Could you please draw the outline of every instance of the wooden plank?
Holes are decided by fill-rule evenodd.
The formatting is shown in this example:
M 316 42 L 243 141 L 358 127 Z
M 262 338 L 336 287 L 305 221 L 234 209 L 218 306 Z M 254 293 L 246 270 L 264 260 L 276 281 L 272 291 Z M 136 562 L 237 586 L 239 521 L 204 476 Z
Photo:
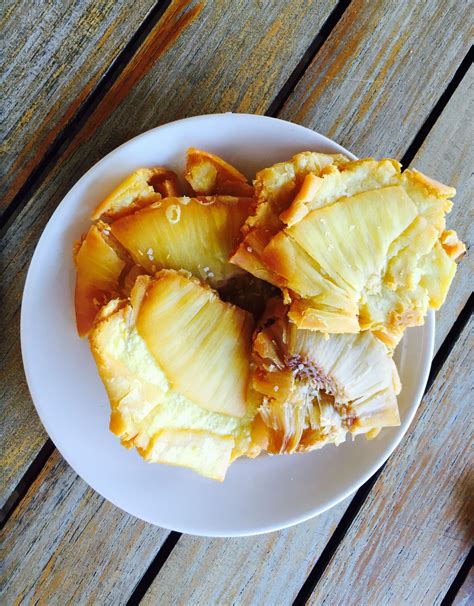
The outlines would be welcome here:
M 0 243 L 0 286 L 3 290 L 3 312 L 0 318 L 0 333 L 3 337 L 3 349 L 0 355 L 0 374 L 8 378 L 0 387 L 1 398 L 4 404 L 0 419 L 3 430 L 1 458 L 3 462 L 0 486 L 0 503 L 4 502 L 40 448 L 45 436 L 29 397 L 22 369 L 19 341 L 19 320 L 21 295 L 27 268 L 37 241 L 49 217 L 68 190 L 85 170 L 114 147 L 141 131 L 182 116 L 215 111 L 262 111 L 271 103 L 274 95 L 286 80 L 336 3 L 323 0 L 300 0 L 284 5 L 278 0 L 253 5 L 250 12 L 248 2 L 227 0 L 219 3 L 193 4 L 183 14 L 181 1 L 173 2 L 140 50 L 123 72 L 111 94 L 107 95 L 86 124 L 82 134 L 82 146 L 73 140 L 51 172 L 4 235 Z M 284 45 L 275 44 L 275 39 L 284 40 Z
M 458 592 L 453 602 L 453 606 L 471 606 L 474 601 L 474 572 L 472 568 L 471 568 L 466 579 L 461 587 Z
M 470 361 L 472 354 L 474 322 L 471 318 L 439 375 L 423 401 L 411 430 L 387 464 L 347 534 L 337 550 L 310 600 L 310 604 L 383 604 L 387 606 L 405 604 L 439 604 L 468 553 L 473 536 L 472 515 L 472 485 L 470 447 L 473 438 L 471 416 L 474 375 Z
M 169 605 L 188 604 L 195 606 L 214 604 L 290 604 L 290 594 L 302 585 L 312 566 L 315 557 L 319 557 L 351 499 L 347 499 L 332 510 L 304 524 L 282 531 L 254 537 L 223 539 L 207 539 L 184 535 L 179 541 L 142 600 L 143 605 L 165 604 Z M 287 590 L 290 583 L 291 591 Z
M 0 23 L 3 45 L 0 88 L 2 103 L 2 181 L 0 187 L 0 212 L 1 214 L 37 165 L 55 138 L 72 119 L 155 4 L 154 0 L 140 0 L 133 3 L 118 3 L 111 0 L 88 0 L 68 5 L 58 2 L 31 2 L 27 0 L 9 0 L 2 5 L 2 18 Z
M 299 82 L 282 111 L 280 117 L 303 124 L 341 142 L 358 156 L 401 157 L 401 149 L 405 150 L 451 79 L 470 47 L 471 33 L 466 17 L 466 4 L 456 0 L 412 2 L 354 0 Z
M 127 138 L 127 133 L 120 120 L 125 120 L 131 130 L 130 134 L 136 134 L 134 129 L 143 130 L 162 120 L 161 108 L 153 108 L 157 111 L 155 116 L 150 116 L 147 109 L 142 110 L 148 115 L 142 124 L 140 120 L 142 103 L 151 97 L 153 90 L 153 77 L 158 77 L 156 72 L 158 65 L 161 70 L 166 59 L 171 53 L 176 61 L 175 49 L 182 45 L 180 56 L 185 75 L 191 73 L 188 69 L 188 56 L 190 52 L 190 47 L 186 46 L 188 32 L 192 30 L 192 25 L 181 37 L 168 53 L 164 53 L 156 65 L 150 69 L 147 76 L 135 86 L 130 97 L 133 101 L 125 100 L 109 120 L 93 136 L 91 130 L 87 132 L 94 137 L 94 145 L 97 144 L 98 151 L 94 151 L 93 146 L 84 145 L 80 150 L 70 152 L 68 161 L 51 174 L 49 179 L 37 193 L 25 211 L 5 236 L 13 266 L 21 272 L 29 260 L 32 249 L 45 222 L 73 179 L 71 175 L 80 174 L 95 158 L 95 153 L 101 155 L 110 148 L 120 142 L 121 138 Z M 321 537 L 320 545 L 311 552 L 304 543 L 303 538 L 307 532 L 306 524 L 287 532 L 289 544 L 279 546 L 279 553 L 285 553 L 285 549 L 289 549 L 291 544 L 292 552 L 299 549 L 298 544 L 302 545 L 301 551 L 305 557 L 305 570 L 309 570 L 318 557 L 326 537 L 330 535 L 334 522 L 339 520 L 342 511 L 334 510 L 326 514 L 335 516 L 330 519 L 319 518 L 309 523 L 313 524 L 311 532 Z M 273 555 L 265 549 L 264 542 L 252 546 L 254 553 L 251 558 L 254 563 L 258 558 L 269 559 L 265 565 L 266 569 L 271 572 L 270 576 L 264 575 L 260 582 L 270 584 L 274 579 L 276 575 L 283 573 L 290 586 L 287 590 L 287 595 L 294 595 L 299 587 L 299 578 L 295 584 L 291 586 L 291 578 L 295 571 L 285 558 L 281 558 L 277 566 L 269 561 Z M 184 93 L 184 105 L 188 104 L 189 112 L 184 107 L 183 113 L 190 113 L 191 109 L 195 108 L 196 113 L 206 106 L 206 100 L 202 94 L 199 100 L 190 100 Z M 220 578 L 212 576 L 212 569 L 207 568 L 202 583 L 220 583 Z M 397 155 L 402 155 L 410 143 L 401 136 L 397 141 L 398 148 Z M 227 548 L 229 566 L 233 561 L 242 561 L 238 552 L 231 553 L 229 544 Z M 182 109 L 176 110 L 173 114 L 173 109 L 167 102 L 167 106 L 164 110 L 164 119 L 169 119 Z M 440 83 L 444 81 L 445 75 L 442 70 L 433 72 L 432 77 Z M 234 572 L 236 577 L 234 581 L 236 586 L 242 579 L 237 576 L 245 573 L 235 567 Z M 182 570 L 194 560 L 190 557 L 179 563 Z M 9 273 L 9 288 L 17 288 L 13 275 Z M 113 136 L 115 128 L 119 131 L 118 140 L 111 141 L 106 137 Z M 24 444 L 21 450 L 17 448 L 16 453 L 19 458 L 25 450 Z M 226 105 L 223 97 L 221 106 L 233 110 L 232 105 Z M 123 107 L 127 108 L 129 114 L 134 112 L 134 120 L 130 119 Z M 396 131 L 385 135 L 388 141 L 388 137 L 396 137 Z M 334 120 L 344 120 L 344 116 L 334 115 Z M 179 103 L 179 96 L 174 96 L 174 105 Z M 21 289 L 21 279 L 17 292 L 17 302 Z M 18 247 L 18 240 L 28 250 L 24 251 L 22 247 Z M 221 555 L 221 551 L 213 552 L 218 559 Z M 326 534 L 319 530 L 325 526 L 328 530 Z M 245 602 L 245 588 L 240 599 Z M 164 583 L 161 575 L 156 580 L 160 583 Z M 435 35 L 432 45 L 436 45 L 438 39 Z M 202 539 L 204 548 L 206 552 L 206 539 Z M 167 96 L 161 90 L 160 99 Z M 130 123 L 134 121 L 140 123 L 140 127 Z M 50 556 L 54 551 L 54 545 L 51 545 Z M 213 111 L 218 110 L 219 106 L 213 105 Z M 245 550 L 245 542 L 242 540 L 242 550 Z M 257 105 L 261 100 L 257 99 L 253 101 Z M 12 254 L 13 247 L 17 248 L 16 253 Z M 288 36 L 291 41 L 291 27 Z M 352 120 L 357 120 L 357 116 L 352 116 Z M 363 148 L 361 143 L 357 153 Z M 140 93 L 136 92 L 138 88 L 142 89 Z M 196 595 L 200 592 L 195 587 Z M 253 595 L 264 595 L 262 592 Z M 211 94 L 211 102 L 215 103 Z M 428 110 L 430 101 L 426 103 Z M 85 157 L 86 153 L 90 153 L 89 157 Z M 290 19 L 292 28 L 294 22 Z M 438 37 L 443 34 L 440 30 Z M 374 105 L 374 112 L 378 110 Z M 13 309 L 11 302 L 9 309 Z M 28 412 L 31 416 L 31 407 Z M 421 102 L 424 109 L 423 98 Z M 286 596 L 281 596 L 283 601 Z M 159 77 L 163 77 L 160 71 Z M 174 95 L 174 89 L 170 89 Z M 197 549 L 197 543 L 193 548 Z M 104 116 L 110 115 L 105 112 Z
M 168 534 L 166 531 L 140 521 L 111 505 L 86 485 L 59 455 L 56 451 L 2 531 L 3 552 L 2 556 L 3 566 L 1 575 L 2 599 L 3 604 L 126 604 L 128 598 Z
M 174 598 L 170 603 L 185 603 L 189 600 L 197 604 L 211 603 L 220 596 L 221 589 L 231 586 L 229 602 L 241 604 L 254 603 L 274 603 L 273 596 L 279 596 L 279 603 L 291 603 L 298 592 L 307 573 L 317 561 L 326 543 L 318 540 L 311 543 L 311 536 L 329 537 L 342 516 L 343 508 L 335 508 L 309 522 L 275 536 L 267 542 L 262 539 L 249 539 L 251 547 L 240 539 L 221 540 L 183 537 L 149 589 L 144 602 L 167 603 L 172 587 Z M 413 160 L 412 165 L 455 185 L 458 189 L 454 209 L 449 217 L 449 225 L 457 229 L 460 235 L 472 245 L 472 230 L 469 215 L 472 187 L 471 169 L 473 161 L 469 121 L 472 110 L 466 102 L 468 96 L 472 100 L 472 79 L 474 70 L 470 70 L 464 79 Z M 439 348 L 471 292 L 469 264 L 465 258 L 460 266 L 446 304 L 437 315 L 437 332 L 435 351 Z M 397 140 L 396 156 L 402 156 L 410 141 L 404 141 L 403 137 Z M 180 572 L 188 580 L 177 590 L 175 571 L 178 562 Z M 392 146 L 396 133 L 382 133 L 381 138 Z M 359 154 L 370 154 L 362 135 L 359 144 Z M 278 557 L 280 553 L 291 553 L 301 553 L 300 557 Z M 268 546 L 278 544 L 276 555 Z M 229 565 L 227 572 L 219 563 L 224 561 Z M 253 566 L 258 571 L 255 575 L 248 570 Z M 238 566 L 230 566 L 230 561 L 238 562 Z M 378 109 L 374 107 L 376 121 Z M 327 603 L 336 604 L 329 598 Z M 348 132 L 353 124 L 348 123 Z

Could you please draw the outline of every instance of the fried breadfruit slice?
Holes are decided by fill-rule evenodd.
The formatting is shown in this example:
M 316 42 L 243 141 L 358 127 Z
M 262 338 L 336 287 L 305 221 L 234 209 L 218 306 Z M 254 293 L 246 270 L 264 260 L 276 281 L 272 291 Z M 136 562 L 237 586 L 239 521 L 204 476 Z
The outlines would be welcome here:
M 279 163 L 258 172 L 254 182 L 257 204 L 255 212 L 249 216 L 242 229 L 243 239 L 231 258 L 231 262 L 257 277 L 277 286 L 281 286 L 279 276 L 268 270 L 261 258 L 264 249 L 271 239 L 284 225 L 278 216 L 291 204 L 297 193 L 301 189 L 305 176 L 309 174 L 317 176 L 327 166 L 333 163 L 337 165 L 346 163 L 348 159 L 341 154 L 327 154 L 315 152 L 303 152 L 296 155 L 289 161 Z
M 120 289 L 120 277 L 126 265 L 125 261 L 109 243 L 106 235 L 107 229 L 99 223 L 91 227 L 83 239 L 76 247 L 74 258 L 76 267 L 76 281 L 74 298 L 77 329 L 79 336 L 83 337 L 87 335 L 100 308 L 111 299 L 119 295 Z
M 262 439 L 251 426 L 256 410 L 256 403 L 249 399 L 247 413 L 244 417 L 236 417 L 206 410 L 173 388 L 164 371 L 159 365 L 136 329 L 135 320 L 149 278 L 139 277 L 136 289 L 132 294 L 132 304 L 124 300 L 113 300 L 100 311 L 95 325 L 89 336 L 90 344 L 99 372 L 109 397 L 111 407 L 110 430 L 121 439 L 122 444 L 128 448 L 136 447 L 139 453 L 148 461 L 188 467 L 205 476 L 222 481 L 229 465 L 234 459 L 242 455 L 257 456 L 261 449 Z
M 316 332 L 299 329 L 288 319 L 286 307 L 278 301 L 267 315 L 261 329 L 257 331 L 253 345 L 253 387 L 261 396 L 259 413 L 267 432 L 267 451 L 274 454 L 310 451 L 330 443 L 340 444 L 348 434 L 364 433 L 371 437 L 384 427 L 400 425 L 396 396 L 401 388 L 395 365 L 383 344 L 369 332 L 352 335 L 332 335 L 328 338 Z
M 208 152 L 194 148 L 189 148 L 187 152 L 185 178 L 191 186 L 194 193 L 198 195 L 225 195 L 245 197 L 252 197 L 254 193 L 253 187 L 248 183 L 247 178 L 234 167 L 226 162 L 221 158 Z
M 249 380 L 249 366 L 253 320 L 251 314 L 220 300 L 217 293 L 190 276 L 171 270 L 161 270 L 148 284 L 137 315 L 136 324 L 138 332 L 175 389 L 206 410 L 238 417 L 245 417 L 247 410 L 247 396 Z
M 445 214 L 453 206 L 447 196 L 454 196 L 455 190 L 432 181 L 417 171 L 406 170 L 403 174 L 397 161 L 368 159 L 326 167 L 317 179 L 303 185 L 308 195 L 296 197 L 294 202 L 281 216 L 288 223 L 268 243 L 261 256 L 268 270 L 277 275 L 292 304 L 289 315 L 298 327 L 332 333 L 358 332 L 362 330 L 373 330 L 389 347 L 395 348 L 407 326 L 421 325 L 429 307 L 438 309 L 445 298 L 456 268 L 454 258 L 465 249 L 454 232 L 445 232 Z
M 212 196 L 197 198 L 167 198 L 114 222 L 111 227 L 111 232 L 130 254 L 135 262 L 151 273 L 163 268 L 184 269 L 215 287 L 221 286 L 231 277 L 243 272 L 228 262 L 231 251 L 240 239 L 240 228 L 253 208 L 253 199 L 227 196 Z
M 113 219 L 113 220 L 131 213 L 140 208 L 146 207 L 164 197 L 177 196 L 181 195 L 177 175 L 171 170 L 162 167 L 142 168 L 135 171 L 122 182 L 96 207 L 91 216 L 92 221 L 100 218 Z

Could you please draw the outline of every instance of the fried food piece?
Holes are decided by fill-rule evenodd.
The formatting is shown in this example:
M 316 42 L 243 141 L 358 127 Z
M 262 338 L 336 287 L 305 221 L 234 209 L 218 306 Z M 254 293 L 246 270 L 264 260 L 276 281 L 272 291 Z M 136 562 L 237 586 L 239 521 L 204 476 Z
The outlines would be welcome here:
M 196 198 L 167 198 L 114 222 L 111 227 L 111 232 L 130 254 L 135 263 L 145 268 L 148 273 L 153 273 L 161 268 L 184 269 L 215 287 L 221 286 L 231 277 L 243 272 L 228 262 L 230 254 L 240 237 L 240 228 L 252 209 L 254 202 L 252 198 L 239 198 L 228 196 L 211 196 Z
M 148 285 L 136 319 L 137 330 L 164 371 L 173 386 L 202 407 L 215 412 L 241 417 L 245 416 L 253 319 L 250 314 L 230 304 L 221 302 L 216 292 L 202 285 L 198 281 L 171 270 L 163 270 L 157 274 L 155 280 L 146 279 Z
M 393 350 L 406 327 L 422 324 L 429 307 L 438 309 L 444 300 L 456 269 L 454 257 L 464 250 L 455 233 L 445 231 L 445 213 L 451 209 L 452 204 L 448 197 L 454 195 L 455 190 L 434 182 L 417 171 L 407 169 L 403 174 L 397 161 L 368 159 L 340 165 L 329 165 L 314 181 L 304 183 L 305 194 L 297 197 L 281 216 L 288 224 L 274 235 L 260 256 L 269 272 L 274 273 L 292 305 L 288 316 L 300 327 L 330 333 L 342 333 L 372 330 Z
M 91 216 L 92 221 L 101 218 L 113 220 L 124 216 L 158 201 L 164 197 L 177 196 L 181 195 L 177 175 L 171 170 L 161 167 L 154 168 L 142 168 L 135 171 L 122 182 L 96 207 Z
M 333 155 L 314 152 L 303 152 L 296 155 L 289 161 L 279 163 L 258 172 L 254 183 L 257 202 L 256 210 L 247 220 L 242 228 L 243 240 L 231 258 L 231 262 L 259 278 L 279 287 L 281 281 L 278 275 L 268 270 L 261 258 L 264 249 L 271 239 L 284 225 L 279 216 L 291 203 L 302 185 L 305 176 L 309 174 L 318 175 L 323 168 L 333 163 L 337 165 L 342 164 L 348 161 L 346 157 L 340 154 Z
M 120 277 L 126 265 L 125 261 L 109 243 L 107 237 L 107 229 L 102 224 L 92 226 L 81 242 L 77 244 L 75 252 L 76 276 L 75 294 L 74 298 L 77 329 L 79 336 L 83 337 L 87 335 L 100 308 L 110 300 L 118 295 L 120 291 Z
M 399 425 L 399 415 L 396 397 L 401 387 L 395 365 L 383 344 L 369 332 L 352 335 L 332 335 L 327 339 L 320 333 L 299 329 L 288 319 L 286 306 L 278 301 L 271 303 L 261 328 L 256 334 L 253 345 L 253 387 L 261 396 L 259 413 L 265 427 L 268 453 L 278 454 L 310 451 L 330 443 L 338 444 L 344 441 L 348 432 L 352 434 L 365 433 L 371 437 L 383 427 Z M 260 423 L 258 430 L 264 443 L 265 430 Z
M 198 195 L 225 195 L 245 197 L 252 197 L 254 193 L 253 187 L 248 182 L 245 176 L 232 166 L 216 155 L 194 148 L 189 148 L 187 152 L 186 171 L 185 178 L 191 186 L 194 193 Z
M 248 389 L 252 323 L 249 314 L 219 300 L 217 294 L 194 279 L 173 271 L 163 271 L 154 279 L 143 276 L 138 277 L 131 295 L 131 302 L 114 300 L 101 310 L 89 338 L 92 352 L 109 397 L 111 406 L 110 430 L 129 448 L 134 447 L 148 461 L 188 467 L 205 476 L 222 481 L 231 462 L 240 455 L 257 456 L 262 449 L 252 425 L 256 410 L 256 399 Z

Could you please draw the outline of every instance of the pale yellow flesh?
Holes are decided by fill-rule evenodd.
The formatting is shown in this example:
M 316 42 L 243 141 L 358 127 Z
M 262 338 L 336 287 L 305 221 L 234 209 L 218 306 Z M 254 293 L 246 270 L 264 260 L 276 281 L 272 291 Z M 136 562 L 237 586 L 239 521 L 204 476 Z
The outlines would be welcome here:
M 148 288 L 137 316 L 137 329 L 157 361 L 164 370 L 174 388 L 184 395 L 204 408 L 216 412 L 242 417 L 246 414 L 247 406 L 246 402 L 249 378 L 249 364 L 253 323 L 250 314 L 220 300 L 213 291 L 176 272 L 163 270 Z
M 98 227 L 93 225 L 81 243 L 75 258 L 76 270 L 75 306 L 77 330 L 81 337 L 87 335 L 100 308 L 119 292 L 119 278 L 126 264 L 106 241 Z
M 255 408 L 249 407 L 248 413 L 243 419 L 206 410 L 172 388 L 163 370 L 157 363 L 133 325 L 133 311 L 128 304 L 115 310 L 113 302 L 109 313 L 104 309 L 100 320 L 90 334 L 90 344 L 101 376 L 109 396 L 111 407 L 111 429 L 127 447 L 135 446 L 146 460 L 188 467 L 201 474 L 221 481 L 231 460 L 247 452 L 251 442 L 251 423 Z
M 307 177 L 293 203 L 281 216 L 288 225 L 276 233 L 260 255 L 266 267 L 287 290 L 291 302 L 290 317 L 299 327 L 330 333 L 357 332 L 361 330 L 374 330 L 393 349 L 400 339 L 405 328 L 422 323 L 429 307 L 438 308 L 445 298 L 456 268 L 454 260 L 464 249 L 454 233 L 444 231 L 445 224 L 444 215 L 452 207 L 447 195 L 453 195 L 454 190 L 430 180 L 416 171 L 401 172 L 399 164 L 391 160 L 374 161 L 369 159 L 338 166 L 330 165 L 316 177 Z
M 169 198 L 157 204 L 115 221 L 111 227 L 112 233 L 130 254 L 135 262 L 151 273 L 163 268 L 184 269 L 213 286 L 218 286 L 231 277 L 238 274 L 240 270 L 228 262 L 229 257 L 240 236 L 240 228 L 248 215 L 253 204 L 253 199 L 218 196 L 210 199 Z

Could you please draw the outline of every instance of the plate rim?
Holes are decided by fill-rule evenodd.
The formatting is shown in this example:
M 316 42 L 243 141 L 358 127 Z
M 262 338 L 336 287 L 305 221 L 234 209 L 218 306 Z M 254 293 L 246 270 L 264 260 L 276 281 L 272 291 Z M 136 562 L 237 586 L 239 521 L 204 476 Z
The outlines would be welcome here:
M 97 161 L 82 175 L 66 193 L 49 218 L 39 238 L 30 261 L 22 293 L 20 327 L 20 342 L 23 366 L 28 387 L 33 404 L 42 424 L 55 447 L 67 463 L 82 480 L 103 498 L 126 513 L 153 525 L 167 530 L 185 533 L 197 536 L 222 538 L 233 537 L 254 536 L 285 529 L 309 520 L 331 509 L 355 492 L 377 472 L 393 453 L 406 434 L 420 405 L 429 376 L 433 356 L 435 333 L 435 315 L 433 310 L 429 310 L 424 322 L 426 343 L 424 360 L 411 406 L 400 425 L 396 437 L 389 446 L 372 464 L 366 472 L 351 482 L 351 486 L 323 506 L 315 507 L 300 515 L 286 518 L 284 522 L 265 525 L 260 524 L 258 529 L 231 531 L 217 531 L 205 532 L 201 527 L 193 528 L 188 524 L 181 526 L 177 524 L 170 528 L 144 516 L 140 516 L 106 496 L 95 486 L 95 481 L 86 480 L 71 462 L 69 456 L 64 454 L 53 436 L 55 432 L 37 403 L 40 398 L 35 395 L 36 388 L 34 384 L 32 364 L 27 351 L 26 320 L 26 306 L 30 297 L 35 263 L 46 243 L 48 232 L 52 227 L 53 219 L 67 203 L 91 172 L 96 172 L 114 154 L 123 148 L 158 131 L 172 127 L 179 123 L 195 123 L 225 116 L 243 118 L 247 120 L 268 121 L 289 124 L 296 129 L 311 132 L 329 145 L 353 159 L 358 159 L 355 155 L 336 142 L 314 130 L 289 121 L 263 115 L 233 112 L 221 112 L 188 117 L 168 122 L 143 132 L 119 145 Z

